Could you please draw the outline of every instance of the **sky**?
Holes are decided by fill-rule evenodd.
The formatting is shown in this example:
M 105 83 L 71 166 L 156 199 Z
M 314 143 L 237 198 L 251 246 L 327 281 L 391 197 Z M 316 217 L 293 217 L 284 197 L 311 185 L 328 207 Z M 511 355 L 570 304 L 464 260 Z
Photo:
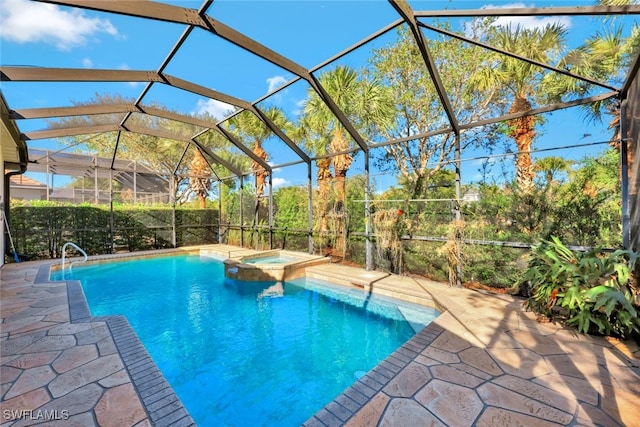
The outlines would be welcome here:
M 183 25 L 127 17 L 23 0 L 1 0 L 0 5 L 0 63 L 4 66 L 35 66 L 107 69 L 156 70 L 185 29 Z M 266 0 L 245 1 L 215 0 L 206 14 L 254 39 L 306 68 L 315 67 L 374 32 L 397 20 L 399 16 L 386 0 L 361 0 L 357 1 L 325 0 L 284 1 Z M 291 73 L 256 57 L 204 31 L 196 30 L 166 68 L 164 72 L 251 102 L 259 99 L 294 78 Z M 125 97 L 135 99 L 142 93 L 145 83 L 43 83 L 1 82 L 0 87 L 11 109 L 66 106 L 78 102 L 87 102 L 97 94 L 118 93 Z M 539 148 L 605 141 L 611 136 L 605 125 L 593 125 L 585 121 L 581 112 L 573 109 L 550 114 L 535 145 Z M 221 119 L 229 110 L 229 105 L 163 85 L 155 84 L 143 102 L 158 101 L 170 108 L 189 114 L 207 112 Z M 503 1 L 408 1 L 415 10 L 446 9 L 474 9 L 486 7 L 590 6 L 593 2 L 568 0 L 519 3 Z M 590 17 L 564 17 L 542 18 L 501 18 L 500 23 L 532 28 L 559 21 L 569 29 L 570 43 L 578 45 L 602 23 Z M 291 85 L 270 98 L 265 105 L 278 105 L 292 117 L 298 117 L 308 87 L 300 82 Z M 306 167 L 301 165 L 274 171 L 274 186 L 306 184 Z M 266 147 L 272 164 L 286 163 L 297 159 L 281 142 L 273 140 Z M 371 48 L 367 46 L 343 58 L 338 62 L 358 68 L 365 65 Z M 468 182 L 477 180 L 481 159 L 469 160 L 462 178 Z M 560 150 L 557 154 L 579 159 L 587 150 L 602 149 L 602 145 Z M 44 129 L 48 125 L 40 120 L 23 120 L 18 123 L 22 132 Z M 28 141 L 29 147 L 57 150 L 62 148 L 56 140 Z M 199 9 L 201 1 L 164 1 L 177 6 Z M 394 180 L 391 176 L 379 175 L 372 171 L 379 186 L 391 185 Z M 350 174 L 363 173 L 363 162 L 359 159 Z M 378 48 L 387 40 L 383 37 L 371 45 Z M 627 29 L 632 20 L 638 21 L 638 15 L 625 19 Z M 463 158 L 475 157 L 483 153 L 463 153 Z

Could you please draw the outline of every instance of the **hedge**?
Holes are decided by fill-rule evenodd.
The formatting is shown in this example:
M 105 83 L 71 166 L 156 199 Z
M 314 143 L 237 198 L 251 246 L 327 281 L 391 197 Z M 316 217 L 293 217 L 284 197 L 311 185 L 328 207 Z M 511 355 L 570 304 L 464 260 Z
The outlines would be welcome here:
M 93 205 L 70 205 L 53 202 L 31 202 L 22 204 L 13 202 L 10 210 L 11 232 L 16 251 L 24 259 L 49 259 L 61 257 L 62 246 L 67 242 L 77 243 L 89 255 L 95 255 L 126 251 L 130 252 L 173 247 L 172 228 L 173 208 L 163 206 L 125 206 L 117 205 L 113 207 L 113 218 L 109 206 Z M 177 207 L 175 211 L 176 233 L 176 246 L 216 243 L 218 234 L 218 212 L 214 209 L 198 209 Z M 5 259 L 10 263 L 14 258 L 10 256 Z

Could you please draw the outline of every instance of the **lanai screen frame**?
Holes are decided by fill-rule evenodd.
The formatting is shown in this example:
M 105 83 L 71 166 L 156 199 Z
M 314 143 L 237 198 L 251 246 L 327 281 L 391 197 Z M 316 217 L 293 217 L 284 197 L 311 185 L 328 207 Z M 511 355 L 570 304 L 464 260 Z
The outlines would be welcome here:
M 134 103 L 64 107 L 9 109 L 8 116 L 14 122 L 24 119 L 47 119 L 89 115 L 122 113 L 122 119 L 116 123 L 76 127 L 62 127 L 22 133 L 18 147 L 26 147 L 28 141 L 93 133 L 116 132 L 119 140 L 121 132 L 131 132 L 184 142 L 195 147 L 212 163 L 219 163 L 232 173 L 231 177 L 214 177 L 219 182 L 235 176 L 242 183 L 245 177 L 254 173 L 241 171 L 199 142 L 197 138 L 207 132 L 218 132 L 268 173 L 269 215 L 269 230 L 273 229 L 272 179 L 274 169 L 301 163 L 306 164 L 308 175 L 308 217 L 309 251 L 313 251 L 312 224 L 312 162 L 318 158 L 306 153 L 274 124 L 258 106 L 260 102 L 278 93 L 297 81 L 303 80 L 317 93 L 357 145 L 351 152 L 363 151 L 364 155 L 364 169 L 367 188 L 365 192 L 366 237 L 366 268 L 373 269 L 373 250 L 369 198 L 370 181 L 369 174 L 369 149 L 402 142 L 398 139 L 369 145 L 349 121 L 313 73 L 318 70 L 388 32 L 402 25 L 408 26 L 417 44 L 450 124 L 448 128 L 437 133 L 451 132 L 459 139 L 463 130 L 529 115 L 539 114 L 616 97 L 626 106 L 626 111 L 637 111 L 638 99 L 626 95 L 635 93 L 631 83 L 638 70 L 640 55 L 635 59 L 624 87 L 620 89 L 521 57 L 517 59 L 608 89 L 608 93 L 471 123 L 460 123 L 454 112 L 428 47 L 421 33 L 421 28 L 435 29 L 420 22 L 420 18 L 549 16 L 610 15 L 640 14 L 640 5 L 458 10 L 414 11 L 406 0 L 388 0 L 399 15 L 397 20 L 309 70 L 206 14 L 214 0 L 205 0 L 198 10 L 149 1 L 101 2 L 90 0 L 36 0 L 41 2 L 187 25 L 180 37 L 156 70 L 112 70 L 0 66 L 0 81 L 44 82 L 146 82 L 146 85 Z M 201 28 L 295 75 L 293 80 L 253 102 L 247 101 L 168 74 L 164 70 L 195 28 Z M 299 157 L 299 161 L 270 166 L 221 126 L 232 116 L 246 110 L 256 116 Z M 143 104 L 145 97 L 154 84 L 163 84 L 232 105 L 238 109 L 231 115 L 215 122 L 169 112 Z M 140 113 L 198 126 L 205 129 L 189 137 L 139 126 L 130 122 L 132 113 Z M 629 225 L 629 184 L 627 175 L 622 175 L 623 200 L 623 246 L 628 247 L 637 237 L 631 238 L 632 229 Z M 460 150 L 456 149 L 456 216 L 460 217 Z M 635 136 L 624 138 L 622 146 L 637 152 L 637 131 Z M 10 173 L 24 173 L 28 165 L 21 161 L 19 170 Z M 478 45 L 475 41 L 456 34 L 456 38 Z M 627 157 L 621 155 L 621 165 L 625 168 Z M 516 56 L 507 52 L 491 48 L 502 54 Z M 113 155 L 113 162 L 117 156 L 117 143 Z M 28 161 L 28 152 L 20 156 Z M 412 135 L 412 140 L 426 135 Z

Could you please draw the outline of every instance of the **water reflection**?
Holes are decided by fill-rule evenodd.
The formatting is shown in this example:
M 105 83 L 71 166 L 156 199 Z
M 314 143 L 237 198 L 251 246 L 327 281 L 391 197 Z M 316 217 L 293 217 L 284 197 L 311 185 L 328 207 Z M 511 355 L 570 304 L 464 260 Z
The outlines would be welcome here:
M 268 297 L 272 298 L 276 297 L 280 297 L 284 296 L 284 290 L 282 282 L 277 282 L 271 286 L 268 287 L 258 294 L 258 298 L 263 298 Z

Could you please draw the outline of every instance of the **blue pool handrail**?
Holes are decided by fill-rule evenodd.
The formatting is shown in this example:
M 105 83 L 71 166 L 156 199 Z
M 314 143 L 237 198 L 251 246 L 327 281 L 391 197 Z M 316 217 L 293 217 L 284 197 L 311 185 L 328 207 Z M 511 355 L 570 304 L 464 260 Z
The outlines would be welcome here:
M 63 271 L 65 266 L 65 262 L 66 250 L 67 246 L 71 246 L 81 253 L 82 254 L 84 258 L 81 262 L 86 262 L 88 257 L 87 256 L 86 252 L 76 244 L 72 242 L 68 242 L 63 245 L 62 252 L 62 264 L 61 268 Z M 73 263 L 73 262 L 69 262 L 69 268 L 71 271 Z

